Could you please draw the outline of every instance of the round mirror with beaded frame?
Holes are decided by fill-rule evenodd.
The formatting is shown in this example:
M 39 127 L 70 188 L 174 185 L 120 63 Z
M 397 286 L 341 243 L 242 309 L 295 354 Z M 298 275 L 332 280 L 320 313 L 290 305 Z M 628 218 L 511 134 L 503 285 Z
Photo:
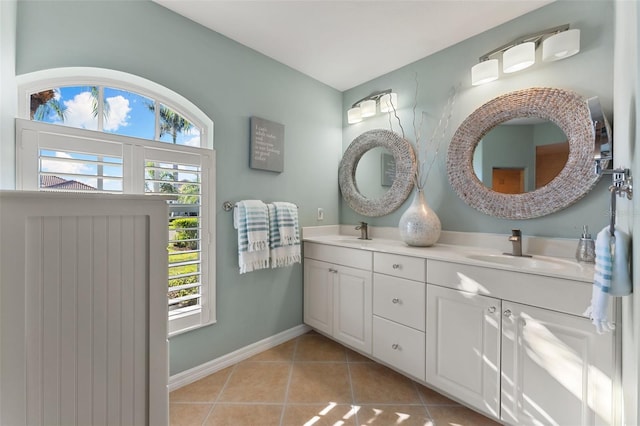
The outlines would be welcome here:
M 449 146 L 447 158 L 447 171 L 450 184 L 461 199 L 470 206 L 488 215 L 509 219 L 527 219 L 539 217 L 564 209 L 586 195 L 598 181 L 600 177 L 596 172 L 593 154 L 595 133 L 587 100 L 572 91 L 554 88 L 530 88 L 501 95 L 484 104 L 467 117 L 456 131 Z M 475 174 L 473 166 L 473 156 L 475 148 L 484 136 L 495 126 L 512 119 L 523 117 L 535 117 L 552 121 L 566 134 L 569 145 L 568 159 L 564 167 L 556 177 L 547 184 L 531 192 L 518 194 L 506 194 L 497 192 L 485 187 Z
M 416 160 L 412 145 L 408 141 L 392 131 L 381 129 L 366 131 L 354 139 L 344 153 L 339 166 L 339 185 L 343 198 L 352 209 L 361 215 L 373 217 L 381 216 L 391 213 L 400 207 L 407 198 L 413 188 L 416 169 Z M 393 155 L 395 162 L 395 176 L 392 184 L 388 191 L 382 196 L 377 198 L 367 198 L 359 191 L 355 177 L 357 166 L 363 155 L 370 150 L 377 147 L 384 147 Z

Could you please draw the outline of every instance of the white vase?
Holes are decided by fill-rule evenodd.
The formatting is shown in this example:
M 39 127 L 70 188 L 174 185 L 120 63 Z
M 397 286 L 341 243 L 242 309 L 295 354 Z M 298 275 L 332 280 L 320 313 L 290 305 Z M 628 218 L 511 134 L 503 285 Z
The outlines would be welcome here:
M 423 189 L 417 189 L 412 202 L 408 209 L 402 215 L 399 222 L 399 230 L 401 239 L 409 246 L 417 246 L 422 247 L 431 246 L 436 243 L 439 238 L 441 231 L 441 223 L 437 215 L 428 205 L 425 198 Z

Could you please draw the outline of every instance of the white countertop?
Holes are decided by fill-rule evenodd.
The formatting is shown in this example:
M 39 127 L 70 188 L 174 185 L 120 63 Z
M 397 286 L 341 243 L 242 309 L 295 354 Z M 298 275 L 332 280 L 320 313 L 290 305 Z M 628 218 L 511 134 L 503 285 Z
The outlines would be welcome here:
M 430 247 L 412 247 L 399 240 L 387 238 L 374 238 L 370 240 L 361 240 L 355 235 L 312 233 L 305 234 L 303 241 L 377 252 L 403 255 L 483 267 L 580 281 L 591 284 L 593 281 L 594 265 L 581 263 L 572 258 L 550 256 L 534 254 L 530 257 L 522 258 L 506 255 L 501 250 L 491 247 L 467 246 L 463 245 L 438 243 Z

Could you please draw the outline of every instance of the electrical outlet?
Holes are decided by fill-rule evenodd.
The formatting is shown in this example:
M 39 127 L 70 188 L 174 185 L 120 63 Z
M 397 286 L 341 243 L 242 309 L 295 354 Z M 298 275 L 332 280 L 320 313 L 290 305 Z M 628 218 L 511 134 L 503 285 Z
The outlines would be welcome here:
M 323 221 L 324 219 L 324 210 L 322 208 L 318 208 L 317 211 L 317 220 L 319 221 Z

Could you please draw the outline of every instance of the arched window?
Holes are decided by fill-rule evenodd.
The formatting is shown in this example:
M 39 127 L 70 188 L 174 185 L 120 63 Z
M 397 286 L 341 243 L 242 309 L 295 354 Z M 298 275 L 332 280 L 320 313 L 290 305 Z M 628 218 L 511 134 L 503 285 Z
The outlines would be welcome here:
M 136 76 L 116 71 L 92 68 L 63 68 L 36 72 L 18 77 L 19 93 L 19 117 L 16 121 L 16 181 L 18 189 L 28 190 L 102 192 L 129 194 L 170 194 L 176 198 L 169 202 L 168 286 L 169 334 L 175 334 L 214 322 L 215 294 L 214 211 L 215 201 L 215 153 L 213 149 L 213 122 L 191 102 L 166 88 Z

